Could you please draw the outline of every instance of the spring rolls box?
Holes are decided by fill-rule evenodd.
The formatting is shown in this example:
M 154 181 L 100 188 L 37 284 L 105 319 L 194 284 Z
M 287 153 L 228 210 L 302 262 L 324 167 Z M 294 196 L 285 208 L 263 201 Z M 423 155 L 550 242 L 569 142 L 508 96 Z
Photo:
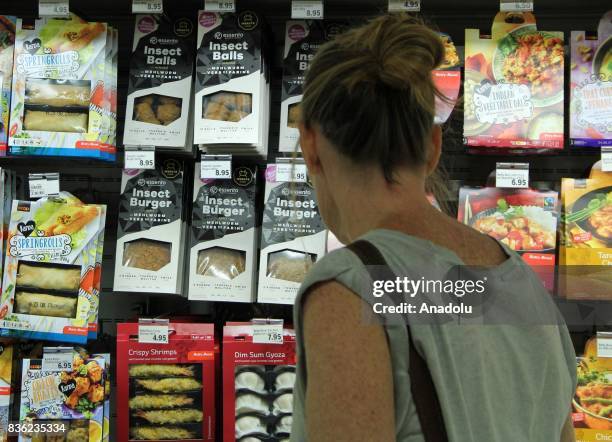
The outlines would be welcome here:
M 0 15 L 0 156 L 5 156 L 7 151 L 8 129 L 9 125 L 10 103 L 13 64 L 13 59 L 15 39 L 15 30 L 16 18 L 11 16 L 4 16 Z
M 289 438 L 291 424 L 293 388 L 295 381 L 296 347 L 294 330 L 283 328 L 283 344 L 262 344 L 253 342 L 252 324 L 248 323 L 228 323 L 223 330 L 222 375 L 223 389 L 223 442 L 234 442 L 249 435 L 267 440 L 284 440 Z
M 263 215 L 259 272 L 258 303 L 293 304 L 300 285 L 309 269 L 325 254 L 327 231 L 319 212 L 315 190 L 310 184 L 295 182 L 276 182 L 276 164 L 270 164 L 266 169 L 265 206 Z
M 563 207 L 563 225 L 560 250 L 559 287 L 559 295 L 571 299 L 612 300 L 612 173 L 601 172 L 600 162 L 591 169 L 590 179 L 562 178 L 561 196 Z
M 558 193 L 554 191 L 540 191 L 529 189 L 505 189 L 492 187 L 482 188 L 461 187 L 459 201 L 458 219 L 468 225 L 496 239 L 521 255 L 524 261 L 529 264 L 549 291 L 554 290 L 554 282 L 556 239 L 559 209 L 558 204 Z
M 184 149 L 188 142 L 190 147 L 192 140 L 187 138 L 187 128 L 190 121 L 190 103 L 196 30 L 193 20 L 185 17 L 170 18 L 166 15 L 137 15 L 134 33 L 125 124 L 124 143 L 128 145 L 154 145 Z
M 572 418 L 577 442 L 595 442 L 612 440 L 612 426 L 610 422 L 612 418 L 612 411 L 609 405 L 609 399 L 612 388 L 612 335 L 599 333 L 587 341 L 583 356 L 577 359 L 577 375 L 578 379 L 576 393 L 572 402 Z
M 189 323 L 169 323 L 169 344 L 147 344 L 138 342 L 138 323 L 118 324 L 117 337 L 117 441 L 122 442 L 132 440 L 130 434 L 149 431 L 150 440 L 172 440 L 215 441 L 215 345 L 213 324 Z M 147 414 L 161 409 L 167 409 L 169 418 L 176 417 L 186 410 L 199 415 L 200 422 L 176 424 L 165 424 L 161 419 L 154 423 L 147 423 Z M 163 386 L 164 378 L 172 380 L 167 386 Z M 162 438 L 161 433 L 170 435 Z M 174 411 L 178 415 L 172 417 Z M 167 427 L 171 428 L 165 433 Z
M 570 141 L 575 146 L 586 146 L 595 147 L 612 145 L 612 11 L 608 11 L 600 20 L 596 37 L 584 31 L 571 31 L 570 51 L 571 55 L 570 72 L 571 79 L 570 88 L 571 92 L 570 115 Z
M 196 163 L 195 170 L 191 232 L 191 244 L 189 266 L 189 300 L 248 302 L 254 302 L 256 282 L 257 251 L 256 206 L 256 186 L 257 168 L 234 164 L 231 178 L 210 180 L 200 178 L 200 163 Z
M 144 169 L 124 170 L 122 178 L 114 280 L 114 290 L 126 292 L 147 292 L 177 294 L 181 293 L 183 278 L 183 241 L 185 232 L 184 217 L 185 170 L 183 161 L 172 158 L 157 158 L 155 169 L 148 170 Z
M 17 200 L 13 202 L 8 237 L 2 294 L 0 300 L 0 331 L 2 335 L 64 342 L 83 343 L 87 341 L 89 321 L 92 314 L 92 306 L 98 303 L 94 290 L 96 246 L 96 239 L 99 235 L 103 210 L 100 205 L 86 205 L 69 194 L 62 193 L 59 197 L 46 197 L 34 202 Z
M 10 419 L 10 415 L 12 392 L 11 385 L 13 381 L 12 371 L 13 367 L 13 345 L 0 341 L 0 441 L 5 442 L 7 441 L 7 434 L 5 433 Z
M 523 149 L 532 148 L 562 149 L 564 140 L 564 58 L 563 33 L 537 30 L 534 14 L 521 13 L 522 20 L 509 20 L 517 14 L 499 12 L 495 18 L 492 28 L 492 37 L 480 37 L 480 29 L 466 29 L 465 40 L 464 121 L 464 136 L 468 146 L 478 147 Z
M 114 161 L 115 147 L 103 141 L 109 137 L 104 131 L 104 112 L 108 107 L 104 101 L 104 87 L 107 57 L 106 45 L 109 29 L 105 23 L 87 23 L 72 15 L 69 20 L 49 19 L 36 20 L 33 29 L 24 27 L 21 20 L 17 19 L 9 138 L 10 154 L 18 155 L 80 156 Z
M 267 137 L 268 86 L 264 64 L 262 18 L 253 12 L 247 11 L 236 13 L 216 13 L 200 11 L 198 19 L 198 50 L 196 58 L 196 87 L 194 117 L 194 143 L 205 145 L 224 144 L 262 147 Z
M 88 442 L 102 442 L 106 376 L 106 368 L 104 360 L 99 358 L 83 360 L 80 355 L 74 354 L 72 371 L 42 371 L 42 359 L 23 359 L 20 411 L 19 421 L 23 422 L 27 419 L 43 420 L 47 423 L 53 423 L 63 425 L 67 439 Z M 31 442 L 31 438 L 22 433 L 19 437 L 19 442 Z

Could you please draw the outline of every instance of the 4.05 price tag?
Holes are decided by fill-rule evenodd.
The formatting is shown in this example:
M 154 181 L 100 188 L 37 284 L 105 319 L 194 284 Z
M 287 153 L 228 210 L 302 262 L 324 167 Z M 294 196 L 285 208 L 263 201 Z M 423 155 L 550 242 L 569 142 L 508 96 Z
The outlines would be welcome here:
M 305 1 L 301 0 L 293 0 L 292 2 L 291 19 L 323 19 L 324 17 L 323 0 L 309 0 Z
M 204 10 L 210 12 L 235 12 L 236 8 L 235 4 L 235 0 L 205 0 L 204 5 Z
M 389 0 L 389 4 L 388 11 L 390 12 L 413 11 L 419 12 L 421 8 L 420 4 L 420 0 Z
M 133 0 L 132 5 L 132 13 L 137 14 L 159 14 L 163 13 L 163 0 Z
M 307 182 L 307 169 L 305 164 L 295 163 L 276 163 L 276 182 Z
M 69 0 L 39 0 L 39 17 L 67 17 L 70 15 L 69 4 Z
M 62 352 L 46 353 L 43 355 L 41 370 L 44 371 L 53 372 L 68 371 L 66 372 L 72 371 L 73 363 L 73 351 L 60 351 Z
M 168 334 L 169 336 L 169 329 L 167 325 L 147 325 L 139 324 L 138 329 L 138 343 L 163 344 L 169 344 Z
M 130 150 L 126 149 L 125 154 L 125 169 L 155 169 L 155 152 L 153 149 L 143 150 Z
M 529 172 L 528 163 L 516 163 L 512 165 L 499 164 L 496 170 L 496 187 L 503 188 L 529 188 Z
M 278 324 L 253 324 L 253 343 L 268 344 L 283 344 L 283 324 L 282 323 Z
M 202 179 L 231 179 L 232 175 L 232 164 L 231 159 L 215 160 L 207 160 L 203 159 L 200 164 L 200 175 Z

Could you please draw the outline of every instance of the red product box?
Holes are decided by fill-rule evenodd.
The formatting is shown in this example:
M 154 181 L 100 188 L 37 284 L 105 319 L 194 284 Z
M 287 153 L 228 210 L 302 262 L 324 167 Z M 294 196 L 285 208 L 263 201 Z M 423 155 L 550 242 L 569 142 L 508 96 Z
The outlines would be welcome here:
M 184 441 L 215 441 L 215 374 L 216 360 L 214 324 L 182 323 L 169 322 L 168 344 L 138 343 L 138 323 L 118 324 L 117 340 L 117 441 L 122 442 L 142 439 L 157 441 L 179 440 Z
M 223 381 L 223 442 L 232 442 L 246 440 L 258 440 L 274 442 L 288 441 L 290 436 L 293 406 L 293 388 L 295 381 L 296 350 L 295 343 L 295 332 L 290 329 L 283 329 L 283 344 L 269 344 L 253 343 L 252 324 L 230 323 L 224 327 L 222 359 Z

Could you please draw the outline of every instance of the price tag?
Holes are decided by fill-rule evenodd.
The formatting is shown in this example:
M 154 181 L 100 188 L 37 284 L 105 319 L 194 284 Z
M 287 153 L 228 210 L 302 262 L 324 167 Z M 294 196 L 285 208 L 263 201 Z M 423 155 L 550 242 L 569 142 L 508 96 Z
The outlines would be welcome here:
M 421 8 L 420 4 L 420 0 L 389 0 L 389 4 L 388 9 L 389 12 L 414 11 L 418 12 Z
M 234 0 L 205 0 L 204 5 L 204 10 L 211 12 L 235 12 L 236 8 Z
M 133 149 L 126 147 L 125 154 L 125 169 L 155 169 L 155 151 L 153 148 Z
M 159 14 L 163 13 L 163 0 L 133 0 L 132 5 L 132 13 L 137 14 L 145 14 L 150 13 Z
M 69 0 L 39 0 L 39 17 L 69 17 L 70 13 L 69 6 Z
M 602 358 L 612 358 L 612 333 L 597 333 L 597 357 Z
M 200 166 L 200 175 L 201 179 L 231 179 L 232 175 L 232 164 L 231 157 L 215 158 L 214 157 L 210 158 L 203 156 Z
M 169 330 L 168 325 L 157 325 L 153 324 L 149 325 L 139 324 L 138 329 L 138 343 L 163 344 L 169 344 L 168 334 L 169 336 Z
M 496 171 L 496 187 L 503 188 L 529 188 L 529 163 L 498 163 Z
M 612 172 L 612 147 L 602 147 L 601 149 L 601 153 L 602 171 L 605 172 Z
M 266 344 L 283 344 L 283 326 L 282 321 L 281 323 L 265 324 L 253 324 L 253 343 Z
M 293 0 L 292 2 L 291 19 L 323 19 L 324 17 L 323 0 L 310 0 L 306 1 L 298 0 Z
M 276 182 L 307 182 L 307 169 L 305 164 L 299 163 L 276 163 Z
M 71 348 L 57 348 L 59 349 L 45 351 L 42 361 L 41 371 L 57 372 L 64 371 L 68 372 L 72 371 L 74 350 Z
M 504 0 L 500 0 L 500 12 L 533 12 L 534 8 L 534 1 L 526 1 Z
M 59 173 L 51 173 L 47 174 L 29 174 L 29 181 L 30 199 L 36 199 L 51 195 L 58 195 L 60 191 L 59 178 Z

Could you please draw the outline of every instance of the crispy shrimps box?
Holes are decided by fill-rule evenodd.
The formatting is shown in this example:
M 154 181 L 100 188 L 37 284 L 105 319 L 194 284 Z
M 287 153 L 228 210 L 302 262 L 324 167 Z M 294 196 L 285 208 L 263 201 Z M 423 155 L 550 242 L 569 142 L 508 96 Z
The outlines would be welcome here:
M 223 373 L 223 442 L 233 442 L 240 440 L 282 441 L 289 439 L 291 430 L 293 405 L 293 391 L 295 380 L 296 348 L 294 329 L 283 329 L 283 344 L 253 343 L 253 326 L 249 323 L 229 323 L 224 327 L 223 338 L 222 367 Z
M 139 343 L 138 335 L 139 323 L 119 323 L 117 333 L 117 441 L 122 442 L 134 440 L 155 440 L 215 441 L 215 345 L 213 324 L 187 323 L 171 323 L 169 325 L 168 344 Z

